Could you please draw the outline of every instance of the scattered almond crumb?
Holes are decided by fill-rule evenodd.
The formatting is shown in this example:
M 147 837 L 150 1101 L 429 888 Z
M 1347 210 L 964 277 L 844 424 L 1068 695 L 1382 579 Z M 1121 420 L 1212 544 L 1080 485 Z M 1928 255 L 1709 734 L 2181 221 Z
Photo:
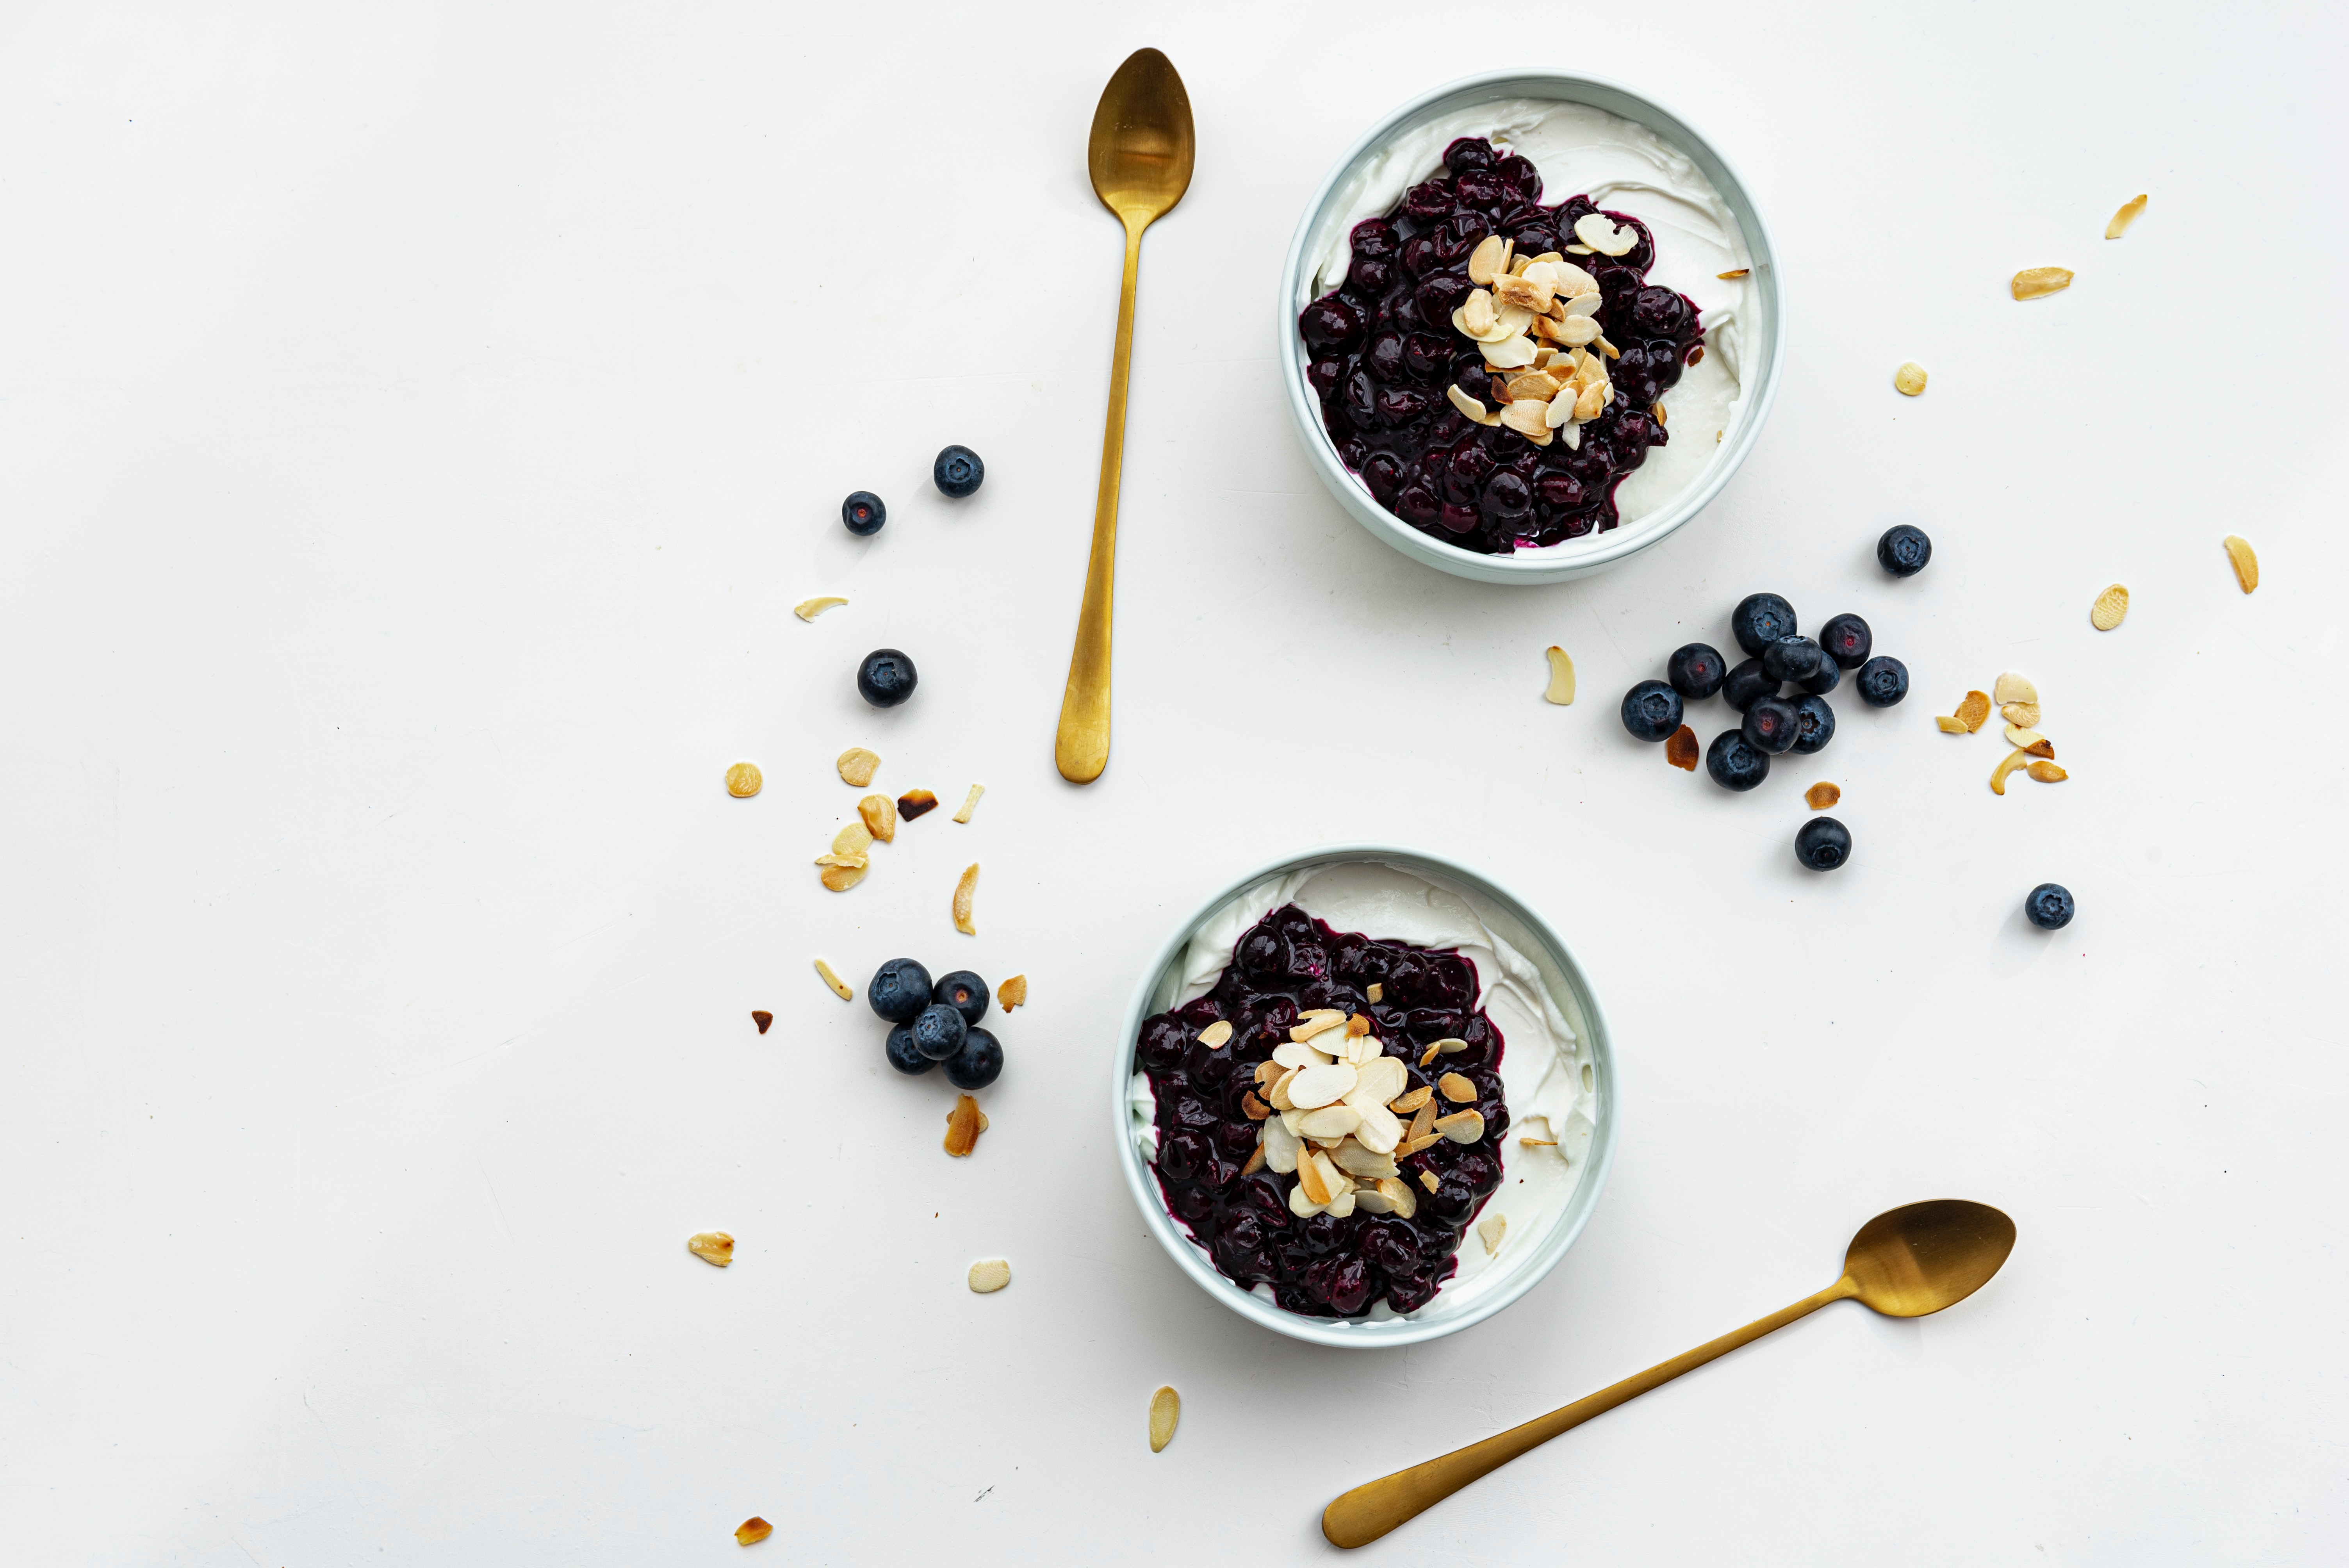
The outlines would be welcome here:
M 2129 592 L 2124 584 L 2113 583 L 2098 595 L 2091 609 L 2091 624 L 2099 631 L 2109 631 L 2117 627 L 2126 616 L 2129 606 Z
M 1724 280 L 1733 280 L 1745 277 L 1751 273 L 1751 268 L 1737 268 L 1716 273 L 1717 278 Z
M 1028 982 L 1024 973 L 1004 980 L 998 988 L 996 1000 L 1001 1010 L 1007 1013 L 1026 1003 L 1028 999 Z
M 843 1000 L 854 1000 L 854 990 L 844 982 L 825 960 L 820 957 L 814 960 L 814 967 L 828 986 Z
M 1521 1137 L 1518 1140 L 1523 1147 L 1557 1147 L 1557 1140 L 1554 1139 L 1539 1139 L 1528 1137 Z
M 1899 366 L 1894 377 L 1896 389 L 1904 395 L 1913 397 L 1920 395 L 1927 386 L 1928 374 L 1920 365 L 1911 361 Z
M 738 762 L 726 769 L 725 783 L 729 794 L 740 799 L 756 796 L 762 787 L 762 775 L 757 765 L 748 762 Z
M 1423 1171 L 1420 1174 L 1420 1181 L 1424 1189 L 1432 1193 L 1437 1191 L 1440 1185 L 1440 1181 L 1433 1171 Z
M 2014 671 L 2002 673 L 1994 684 L 1993 689 L 1995 700 L 2000 705 L 2021 702 L 2036 703 L 2039 697 L 2033 684 L 2028 678 Z
M 773 1021 L 773 1015 L 770 1010 L 755 1009 L 750 1013 L 757 1033 L 762 1037 L 768 1032 Z
M 1492 1214 L 1477 1224 L 1477 1233 L 1484 1244 L 1488 1255 L 1496 1254 L 1500 1248 L 1507 1224 L 1506 1214 Z
M 1571 659 L 1561 647 L 1552 645 L 1545 653 L 1550 667 L 1550 679 L 1545 694 L 1546 700 L 1555 705 L 1565 706 L 1572 704 L 1575 693 L 1575 674 Z
M 1841 795 L 1840 788 L 1832 782 L 1823 781 L 1814 785 L 1806 792 L 1805 800 L 1811 810 L 1826 810 L 1838 804 Z
M 1374 1004 L 1381 1002 L 1383 998 L 1383 989 L 1382 983 L 1373 982 L 1366 989 L 1367 999 Z
M 972 916 L 972 905 L 979 868 L 976 861 L 965 870 L 957 882 L 952 898 L 952 915 L 956 929 L 963 934 L 976 935 Z
M 2051 741 L 2044 737 L 2023 748 L 2025 755 L 2033 758 L 2052 759 L 2055 754 Z
M 2010 722 L 2004 728 L 2004 734 L 2010 744 L 2017 748 L 2027 748 L 2041 742 L 2044 738 L 2037 731 Z
M 969 788 L 966 799 L 951 820 L 957 823 L 968 824 L 978 803 L 985 792 L 985 785 L 972 784 Z
M 968 1288 L 975 1294 L 991 1294 L 1001 1290 L 1010 1283 L 1011 1272 L 1008 1261 L 1001 1259 L 987 1259 L 972 1263 L 968 1273 Z
M 2012 702 L 2004 705 L 2001 709 L 2001 715 L 2007 722 L 2026 728 L 2035 728 L 2041 721 L 2043 710 L 2037 702 Z
M 1995 769 L 1991 778 L 1991 788 L 1993 793 L 2003 796 L 2005 792 L 2005 782 L 2009 775 L 2019 768 L 2025 766 L 2030 760 L 2025 751 L 2017 748 L 2006 756 Z
M 1951 734 L 1966 734 L 1971 732 L 1963 719 L 1951 716 L 1936 716 L 1937 726 L 1941 732 Z
M 947 1130 L 943 1145 L 946 1152 L 954 1157 L 966 1157 L 974 1150 L 980 1133 L 984 1129 L 984 1119 L 974 1098 L 967 1093 L 959 1096 L 947 1118 Z
M 926 789 L 914 789 L 897 798 L 896 805 L 899 814 L 905 821 L 910 822 L 936 809 L 938 803 L 935 794 Z
M 1990 695 L 1976 691 L 1969 691 L 1956 711 L 1956 716 L 1963 724 L 1968 733 L 1977 732 L 1987 720 L 1992 708 L 1992 702 Z
M 2058 267 L 2040 267 L 2023 270 L 2014 274 L 2011 284 L 2012 296 L 2020 301 L 2047 296 L 2067 288 L 2075 275 L 2070 270 Z
M 834 854 L 862 857 L 870 848 L 874 839 L 860 820 L 843 826 L 836 833 L 832 845 L 832 851 Z
M 874 840 L 885 842 L 894 841 L 897 819 L 895 804 L 886 795 L 874 794 L 863 798 L 859 803 L 859 814 L 866 829 Z
M 2260 579 L 2259 567 L 2255 553 L 2251 544 L 2239 536 L 2229 535 L 2224 539 L 2223 543 L 2239 581 L 2242 593 L 2249 594 L 2258 587 Z
M 1218 1019 L 1209 1025 L 1199 1033 L 1198 1041 L 1212 1049 L 1219 1048 L 1229 1041 L 1234 1032 L 1232 1024 L 1227 1020 Z
M 2141 193 L 2121 205 L 2108 222 L 2104 237 L 2109 241 L 2122 237 L 2135 219 L 2142 213 L 2147 202 L 2147 195 Z
M 2066 771 L 2054 762 L 2047 760 L 2037 760 L 2030 763 L 2026 770 L 2030 778 L 2039 782 L 2057 782 L 2065 780 L 2068 777 Z
M 1170 1386 L 1161 1386 L 1153 1395 L 1149 1410 L 1149 1439 L 1153 1453 L 1163 1451 L 1173 1439 L 1180 1418 L 1180 1395 Z
M 810 598 L 794 606 L 793 614 L 803 621 L 811 622 L 826 610 L 849 603 L 844 597 L 828 595 Z
M 1701 752 L 1697 736 L 1692 727 L 1683 724 L 1666 740 L 1664 751 L 1668 764 L 1692 773 L 1697 767 Z
M 706 1262 L 721 1268 L 730 1265 L 733 1258 L 734 1240 L 730 1234 L 720 1232 L 697 1233 L 688 1239 L 688 1250 Z
M 820 881 L 826 889 L 837 892 L 844 892 L 858 884 L 868 872 L 864 867 L 826 866 L 820 871 Z
M 761 1517 L 754 1516 L 743 1522 L 734 1533 L 739 1545 L 746 1547 L 764 1540 L 772 1534 L 773 1527 Z
M 862 747 L 847 749 L 836 760 L 836 769 L 843 781 L 859 789 L 869 785 L 880 763 L 878 755 Z

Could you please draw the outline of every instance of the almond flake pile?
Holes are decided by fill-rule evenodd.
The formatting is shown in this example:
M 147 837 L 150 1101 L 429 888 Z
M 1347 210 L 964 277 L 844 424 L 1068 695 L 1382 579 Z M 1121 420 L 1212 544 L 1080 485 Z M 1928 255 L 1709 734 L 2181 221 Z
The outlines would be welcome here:
M 1616 396 L 1606 363 L 1620 355 L 1604 337 L 1596 316 L 1603 303 L 1597 279 L 1557 252 L 1517 257 L 1513 240 L 1487 234 L 1471 252 L 1467 276 L 1475 286 L 1451 317 L 1456 332 L 1480 346 L 1491 380 L 1492 407 L 1450 384 L 1446 395 L 1463 415 L 1480 425 L 1506 427 L 1542 448 L 1562 433 L 1569 449 L 1579 449 L 1579 426 L 1599 418 Z M 1619 257 L 1638 244 L 1637 232 L 1593 212 L 1577 221 L 1576 236 L 1592 252 Z
M 835 892 L 844 892 L 862 881 L 869 866 L 868 853 L 874 837 L 861 820 L 845 825 L 835 835 L 830 851 L 816 858 L 815 863 L 820 869 L 820 880 L 825 888 Z
M 1993 696 L 2005 724 L 2003 733 L 2013 750 L 1995 767 L 1989 784 L 1993 793 L 2004 796 L 2006 779 L 2019 769 L 2038 782 L 2065 781 L 2069 774 L 2054 761 L 2054 747 L 2038 729 L 2044 713 L 2034 686 L 2027 677 L 2012 671 L 2002 674 L 1994 684 Z M 1980 693 L 1969 694 L 1969 703 Z
M 1255 1094 L 1243 1105 L 1260 1124 L 1258 1150 L 1247 1165 L 1299 1176 L 1288 1202 L 1299 1219 L 1325 1212 L 1342 1219 L 1357 1212 L 1413 1217 L 1419 1196 L 1402 1180 L 1398 1163 L 1446 1138 L 1467 1144 L 1484 1136 L 1484 1118 L 1473 1109 L 1450 1110 L 1449 1106 L 1475 1100 L 1475 1085 L 1462 1075 L 1445 1074 L 1435 1086 L 1407 1090 L 1409 1077 L 1401 1060 L 1386 1056 L 1366 1014 L 1350 1016 L 1337 1008 L 1303 1012 L 1270 1060 L 1258 1065 Z M 1466 1049 L 1465 1041 L 1451 1037 L 1433 1043 L 1423 1060 Z

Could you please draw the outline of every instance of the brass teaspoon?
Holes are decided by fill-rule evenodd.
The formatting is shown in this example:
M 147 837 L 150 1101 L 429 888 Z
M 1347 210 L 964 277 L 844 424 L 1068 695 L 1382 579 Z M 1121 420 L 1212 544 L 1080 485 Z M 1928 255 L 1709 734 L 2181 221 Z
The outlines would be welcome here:
M 1112 624 L 1116 527 L 1130 362 L 1143 232 L 1178 203 L 1191 181 L 1195 152 L 1194 121 L 1185 87 L 1165 55 L 1146 47 L 1133 54 L 1115 72 L 1099 101 L 1090 134 L 1088 163 L 1095 193 L 1125 227 L 1124 265 L 1093 533 L 1078 627 L 1056 738 L 1058 771 L 1072 783 L 1090 783 L 1105 767 L 1110 745 Z
M 1360 1547 L 1386 1533 L 1451 1494 L 1553 1437 L 1835 1301 L 1854 1297 L 1880 1314 L 1904 1318 L 1930 1315 L 1967 1297 L 1994 1275 L 2013 1249 L 2016 1229 L 2007 1214 L 1985 1205 L 1956 1199 L 1909 1204 L 1878 1215 L 1861 1228 L 1849 1245 L 1843 1276 L 1825 1290 L 1557 1410 L 1466 1448 L 1353 1489 L 1330 1502 L 1321 1519 L 1325 1537 L 1340 1548 Z

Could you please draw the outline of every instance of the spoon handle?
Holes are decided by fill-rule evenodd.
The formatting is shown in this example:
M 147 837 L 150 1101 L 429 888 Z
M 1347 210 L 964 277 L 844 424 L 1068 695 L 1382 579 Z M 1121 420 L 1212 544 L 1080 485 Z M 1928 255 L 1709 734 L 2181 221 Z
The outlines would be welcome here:
M 1826 1289 L 1571 1404 L 1486 1439 L 1350 1490 L 1331 1501 L 1322 1516 L 1324 1537 L 1341 1548 L 1360 1547 L 1380 1537 L 1483 1476 L 1570 1429 L 1831 1303 L 1857 1294 L 1857 1286 L 1848 1274 Z
M 1137 213 L 1122 214 L 1127 238 L 1093 532 L 1077 632 L 1056 737 L 1056 763 L 1062 777 L 1074 783 L 1092 783 L 1104 769 L 1109 750 L 1111 721 L 1112 629 L 1116 531 L 1141 239 L 1149 218 Z

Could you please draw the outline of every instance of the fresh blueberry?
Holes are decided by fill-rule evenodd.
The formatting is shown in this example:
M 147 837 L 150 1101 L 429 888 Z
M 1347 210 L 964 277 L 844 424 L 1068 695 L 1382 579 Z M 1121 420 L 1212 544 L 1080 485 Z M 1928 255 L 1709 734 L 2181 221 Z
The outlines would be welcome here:
M 1817 671 L 1808 679 L 1796 683 L 1802 691 L 1814 696 L 1826 696 L 1837 688 L 1843 676 L 1842 669 L 1831 656 L 1822 656 Z
M 1782 754 L 1792 748 L 1801 735 L 1801 720 L 1794 706 L 1777 696 L 1761 698 L 1746 709 L 1742 729 L 1744 739 L 1758 751 L 1771 755 Z
M 1806 821 L 1795 836 L 1795 854 L 1799 862 L 1808 869 L 1823 872 L 1837 869 L 1848 861 L 1851 851 L 1851 835 L 1841 822 L 1832 817 L 1817 816 Z
M 871 492 L 860 490 L 849 495 L 842 504 L 843 523 L 854 535 L 869 536 L 879 531 L 885 522 L 886 515 L 885 506 L 880 498 Z
M 953 1056 L 963 1047 L 969 1029 L 961 1013 L 953 1006 L 943 1003 L 932 1003 L 924 1006 L 909 1025 L 915 1048 L 923 1056 L 934 1061 L 944 1060 Z
M 1003 1047 L 989 1030 L 974 1026 L 968 1029 L 962 1048 L 945 1061 L 947 1077 L 959 1090 L 975 1091 L 989 1085 L 1000 1075 L 1004 1062 Z
M 1739 730 L 1722 731 L 1707 749 L 1706 769 L 1716 783 L 1735 792 L 1753 789 L 1765 779 L 1769 769 L 1769 757 L 1750 745 Z
M 876 971 L 866 990 L 868 1002 L 875 1015 L 893 1023 L 908 1023 L 930 1003 L 932 988 L 931 978 L 923 965 L 907 957 L 887 960 Z
M 934 481 L 937 489 L 947 497 L 957 499 L 968 497 L 979 488 L 984 477 L 984 464 L 976 453 L 960 445 L 950 445 L 940 451 L 934 464 Z
M 1827 745 L 1835 731 L 1836 720 L 1832 707 L 1819 695 L 1807 695 L 1795 700 L 1792 705 L 1798 719 L 1798 733 L 1793 748 L 1796 753 L 1806 755 L 1817 753 Z
M 1682 715 L 1682 695 L 1662 681 L 1646 680 L 1633 686 L 1622 700 L 1620 711 L 1623 724 L 1634 738 L 1651 742 L 1665 740 L 1681 726 Z
M 887 708 L 900 705 L 912 696 L 917 682 L 917 674 L 911 659 L 900 650 L 883 648 L 869 654 L 860 666 L 856 679 L 857 688 L 864 699 L 875 707 Z
M 1749 655 L 1758 656 L 1770 643 L 1796 634 L 1798 627 L 1795 612 L 1787 601 L 1775 593 L 1757 593 L 1742 600 L 1732 614 L 1732 630 L 1736 642 Z
M 889 1030 L 885 1048 L 886 1058 L 893 1068 L 910 1076 L 927 1072 L 938 1064 L 921 1054 L 915 1047 L 913 1027 L 906 1024 L 898 1024 Z
M 987 982 L 971 971 L 956 971 L 942 976 L 933 985 L 930 1000 L 956 1007 L 968 1024 L 976 1026 L 987 1011 L 991 998 Z
M 1685 699 L 1699 700 L 1712 696 L 1720 690 L 1725 678 L 1727 667 L 1722 655 L 1708 645 L 1692 643 L 1674 651 L 1668 662 L 1669 684 Z
M 1922 570 L 1930 561 L 1932 548 L 1929 536 L 1917 527 L 1903 524 L 1889 529 L 1877 542 L 1877 557 L 1883 570 L 1898 578 L 1912 576 Z
M 1818 639 L 1823 649 L 1842 670 L 1853 670 L 1866 661 L 1872 650 L 1872 634 L 1867 622 L 1856 614 L 1841 614 L 1833 617 L 1821 627 Z
M 2074 898 L 2063 885 L 2048 882 L 2036 886 L 2026 898 L 2023 910 L 2031 923 L 2039 928 L 2051 931 L 2063 928 L 2070 923 L 2075 912 Z
M 1888 707 L 1898 704 L 1907 696 L 1909 678 L 1905 666 L 1899 659 L 1879 655 L 1871 658 L 1862 665 L 1856 678 L 1856 684 L 1863 700 L 1878 707 Z
M 1765 672 L 1775 679 L 1786 684 L 1805 682 L 1814 677 L 1820 665 L 1827 661 L 1819 645 L 1811 639 L 1796 635 L 1779 638 L 1768 645 L 1760 655 Z
M 1760 660 L 1749 658 L 1729 671 L 1722 688 L 1723 698 L 1733 710 L 1745 711 L 1758 699 L 1777 696 L 1781 683 L 1767 675 Z

